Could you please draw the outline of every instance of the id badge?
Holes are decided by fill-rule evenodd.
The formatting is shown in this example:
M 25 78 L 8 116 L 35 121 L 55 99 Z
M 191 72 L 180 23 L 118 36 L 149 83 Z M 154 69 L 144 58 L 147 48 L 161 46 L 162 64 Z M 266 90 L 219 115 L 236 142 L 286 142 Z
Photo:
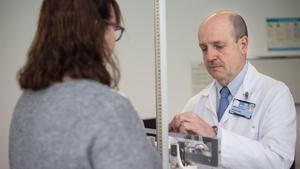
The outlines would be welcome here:
M 248 101 L 241 100 L 234 98 L 232 106 L 230 110 L 229 109 L 229 113 L 239 116 L 249 119 L 251 119 L 253 111 L 255 107 L 255 104 L 254 103 L 246 102 Z

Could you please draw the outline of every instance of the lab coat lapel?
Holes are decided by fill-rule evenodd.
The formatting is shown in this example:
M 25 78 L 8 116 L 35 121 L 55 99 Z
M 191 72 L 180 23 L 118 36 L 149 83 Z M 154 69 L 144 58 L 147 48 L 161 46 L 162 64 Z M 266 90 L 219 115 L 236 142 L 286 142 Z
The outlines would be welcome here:
M 255 91 L 255 84 L 252 82 L 255 82 L 257 77 L 257 72 L 255 68 L 249 63 L 247 72 L 243 82 L 238 91 L 236 95 L 232 97 L 232 99 L 226 110 L 220 122 L 220 123 L 224 125 L 230 118 L 233 115 L 229 113 L 230 110 L 232 106 L 233 100 L 235 98 L 240 100 L 244 100 L 249 102 L 254 103 L 255 101 L 253 97 L 251 97 Z M 248 97 L 245 96 L 246 92 L 248 93 Z
M 205 106 L 205 112 L 209 113 L 213 118 L 214 122 L 214 124 L 217 124 L 218 123 L 216 111 L 216 91 L 215 82 L 216 84 L 215 80 L 214 80 L 209 87 L 204 90 L 204 94 L 202 95 L 206 95 L 208 100 L 207 104 Z

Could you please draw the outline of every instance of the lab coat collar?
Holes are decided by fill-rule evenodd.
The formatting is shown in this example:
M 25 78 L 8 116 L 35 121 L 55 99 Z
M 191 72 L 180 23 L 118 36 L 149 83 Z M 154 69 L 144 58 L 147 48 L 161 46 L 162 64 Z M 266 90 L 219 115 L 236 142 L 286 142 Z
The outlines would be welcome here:
M 212 92 L 210 91 L 215 90 L 216 80 L 213 79 L 213 82 L 208 85 L 208 88 L 207 86 L 204 90 L 203 88 L 202 96 L 208 96 L 208 98 L 210 94 L 211 96 Z
M 244 100 L 249 102 L 253 102 L 256 101 L 252 99 L 255 99 L 252 97 L 255 92 L 255 85 L 258 85 L 255 83 L 259 80 L 256 79 L 259 77 L 259 73 L 255 68 L 254 66 L 249 63 L 249 65 L 246 76 L 245 77 L 244 81 L 235 97 L 236 98 L 242 100 Z M 247 98 L 246 93 L 248 93 L 248 97 Z

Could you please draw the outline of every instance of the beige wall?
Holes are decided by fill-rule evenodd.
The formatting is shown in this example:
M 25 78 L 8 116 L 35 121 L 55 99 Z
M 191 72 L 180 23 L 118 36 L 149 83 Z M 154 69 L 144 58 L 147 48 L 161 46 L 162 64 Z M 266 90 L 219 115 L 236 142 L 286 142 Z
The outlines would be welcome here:
M 39 0 L 28 0 L 24 1 L 12 0 L 0 0 L 0 26 L 1 24 L 0 33 L 0 75 L 1 79 L 0 96 L 0 169 L 8 169 L 8 133 L 11 116 L 15 103 L 21 92 L 18 88 L 16 81 L 16 73 L 19 68 L 24 62 L 26 52 L 28 48 L 34 32 L 36 23 L 36 14 L 39 8 L 40 2 Z

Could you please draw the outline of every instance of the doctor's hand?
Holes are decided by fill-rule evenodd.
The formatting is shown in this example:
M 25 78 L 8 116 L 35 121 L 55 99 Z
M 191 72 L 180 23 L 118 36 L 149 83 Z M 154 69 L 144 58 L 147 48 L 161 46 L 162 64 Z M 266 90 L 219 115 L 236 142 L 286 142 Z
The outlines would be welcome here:
M 192 112 L 186 112 L 175 116 L 169 125 L 169 132 L 177 132 L 185 134 L 193 134 L 202 136 L 207 137 L 214 138 L 216 135 L 216 133 L 214 129 L 207 123 L 201 118 L 199 116 Z

